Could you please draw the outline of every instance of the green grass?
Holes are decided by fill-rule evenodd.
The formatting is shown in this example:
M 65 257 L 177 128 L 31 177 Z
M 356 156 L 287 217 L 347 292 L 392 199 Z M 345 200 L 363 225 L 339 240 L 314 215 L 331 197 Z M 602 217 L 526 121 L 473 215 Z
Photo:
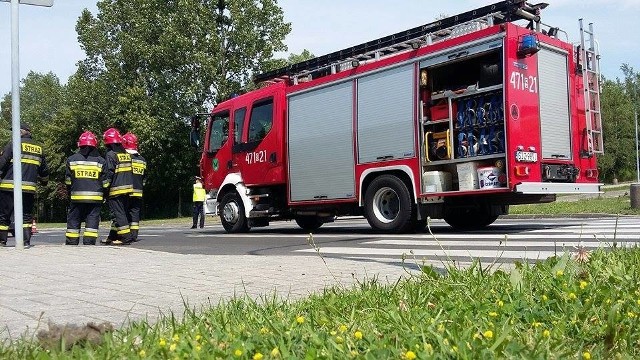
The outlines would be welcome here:
M 519 215 L 550 215 L 573 214 L 603 214 L 640 215 L 640 209 L 633 209 L 630 205 L 630 200 L 628 196 L 623 197 L 603 198 L 584 199 L 576 201 L 557 201 L 552 203 L 525 205 L 515 205 L 509 207 L 509 213 Z
M 240 298 L 198 310 L 187 309 L 180 317 L 169 315 L 152 324 L 141 322 L 105 335 L 101 344 L 52 342 L 45 344 L 24 340 L 0 346 L 0 358 L 13 359 L 218 359 L 236 358 L 241 359 L 428 359 L 471 358 L 482 359 L 505 358 L 542 359 L 631 359 L 640 357 L 640 327 L 637 322 L 640 311 L 640 249 L 595 250 L 585 262 L 577 262 L 567 255 L 549 259 L 534 265 L 517 264 L 510 273 L 476 263 L 465 269 L 450 267 L 444 275 L 430 267 L 422 267 L 423 271 L 391 285 L 383 285 L 373 278 L 347 290 L 337 286 L 298 301 L 283 300 L 274 295 L 255 300 Z

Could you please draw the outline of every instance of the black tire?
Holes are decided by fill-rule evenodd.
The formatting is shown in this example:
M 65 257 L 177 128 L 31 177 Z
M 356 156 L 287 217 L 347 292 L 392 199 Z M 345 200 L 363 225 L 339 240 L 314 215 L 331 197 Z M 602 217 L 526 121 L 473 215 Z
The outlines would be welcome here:
M 320 218 L 316 216 L 296 216 L 295 220 L 298 226 L 302 229 L 306 231 L 314 231 L 320 228 L 324 223 L 321 218 Z
M 480 230 L 485 228 L 495 222 L 499 215 L 492 214 L 487 207 L 469 207 L 467 208 L 455 208 L 450 210 L 445 213 L 444 220 L 452 227 L 457 230 L 465 231 Z
M 234 192 L 232 192 L 223 196 L 220 206 L 220 220 L 225 230 L 229 233 L 236 233 L 247 232 L 249 229 L 247 218 L 246 219 L 244 206 L 238 194 Z
M 412 219 L 414 211 L 411 195 L 404 182 L 395 176 L 391 175 L 383 175 L 373 180 L 367 189 L 365 194 L 364 209 L 365 216 L 371 227 L 382 232 L 393 233 L 398 233 L 411 231 L 414 223 Z

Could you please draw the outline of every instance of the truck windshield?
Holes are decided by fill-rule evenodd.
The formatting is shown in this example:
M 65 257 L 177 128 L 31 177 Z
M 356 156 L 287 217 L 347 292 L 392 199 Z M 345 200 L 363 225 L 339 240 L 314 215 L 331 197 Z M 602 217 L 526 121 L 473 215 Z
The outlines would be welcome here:
M 208 151 L 213 153 L 218 151 L 226 142 L 228 140 L 229 130 L 229 113 L 227 112 L 225 113 L 217 114 L 213 115 L 210 127 L 209 140 L 209 146 Z

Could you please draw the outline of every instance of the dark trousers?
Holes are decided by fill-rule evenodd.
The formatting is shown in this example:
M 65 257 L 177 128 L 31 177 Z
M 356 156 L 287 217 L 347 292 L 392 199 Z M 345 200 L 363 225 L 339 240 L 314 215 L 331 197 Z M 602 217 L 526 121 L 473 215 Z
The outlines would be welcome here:
M 0 191 L 0 245 L 4 245 L 7 242 L 9 226 L 11 222 L 11 218 L 14 211 L 14 202 L 13 189 L 9 191 Z M 23 218 L 23 225 L 24 245 L 30 245 L 31 231 L 31 224 L 33 217 L 34 193 L 28 193 L 22 192 Z M 19 229 L 14 230 L 19 232 Z
M 129 200 L 129 209 L 128 213 L 131 232 L 131 236 L 133 241 L 137 241 L 139 231 L 141 214 L 142 202 L 142 197 L 136 197 L 132 196 Z
M 129 195 L 120 195 L 122 196 L 111 197 L 107 201 L 113 220 L 112 227 L 108 238 L 112 240 L 121 239 L 125 243 L 131 242 L 131 235 L 130 226 L 128 218 L 129 204 Z
M 72 202 L 69 207 L 67 219 L 66 242 L 67 245 L 79 245 L 81 223 L 85 221 L 85 230 L 83 236 L 83 245 L 95 245 L 98 233 L 100 219 L 101 203 L 82 203 Z
M 200 217 L 199 225 L 201 229 L 202 228 L 204 227 L 204 220 L 205 215 L 204 208 L 204 202 L 194 202 L 193 213 L 193 225 L 192 225 L 195 229 L 197 222 L 198 224 L 198 217 Z

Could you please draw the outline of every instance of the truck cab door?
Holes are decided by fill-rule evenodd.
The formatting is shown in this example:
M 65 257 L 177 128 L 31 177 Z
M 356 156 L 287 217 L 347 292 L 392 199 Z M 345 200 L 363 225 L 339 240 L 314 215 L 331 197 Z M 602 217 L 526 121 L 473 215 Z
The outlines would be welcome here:
M 206 189 L 218 189 L 228 173 L 233 172 L 232 151 L 231 153 L 232 142 L 229 138 L 230 122 L 230 110 L 221 109 L 213 113 L 208 123 L 207 136 L 203 153 L 201 160 L 201 167 Z
M 271 185 L 284 182 L 283 159 L 283 123 L 282 116 L 277 116 L 279 107 L 272 96 L 255 100 L 251 104 L 245 116 L 242 135 L 233 148 L 233 155 L 234 163 L 238 165 L 245 183 L 249 186 Z

